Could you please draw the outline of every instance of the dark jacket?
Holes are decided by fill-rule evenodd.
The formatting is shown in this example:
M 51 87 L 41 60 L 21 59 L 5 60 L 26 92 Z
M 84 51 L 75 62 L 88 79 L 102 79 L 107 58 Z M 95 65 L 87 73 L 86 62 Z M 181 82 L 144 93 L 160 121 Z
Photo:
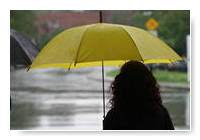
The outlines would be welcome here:
M 153 116 L 146 115 L 143 117 L 138 117 L 136 112 L 134 115 L 129 109 L 129 111 L 125 111 L 128 109 L 122 109 L 112 108 L 107 114 L 103 122 L 103 129 L 106 130 L 174 130 L 174 127 L 170 118 L 169 114 L 167 110 L 163 105 L 159 105 L 156 110 Z

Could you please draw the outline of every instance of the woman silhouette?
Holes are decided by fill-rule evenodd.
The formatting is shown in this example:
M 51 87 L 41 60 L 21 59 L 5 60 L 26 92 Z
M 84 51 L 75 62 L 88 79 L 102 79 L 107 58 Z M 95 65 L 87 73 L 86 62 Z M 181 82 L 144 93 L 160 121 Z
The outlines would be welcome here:
M 168 112 L 166 108 L 162 104 L 162 99 L 161 99 L 159 87 L 156 80 L 152 74 L 145 65 L 139 62 L 135 61 L 129 61 L 122 66 L 119 74 L 115 78 L 111 85 L 110 90 L 112 94 L 112 97 L 109 102 L 111 106 L 111 108 L 104 119 L 103 126 L 103 130 L 173 130 L 174 128 Z

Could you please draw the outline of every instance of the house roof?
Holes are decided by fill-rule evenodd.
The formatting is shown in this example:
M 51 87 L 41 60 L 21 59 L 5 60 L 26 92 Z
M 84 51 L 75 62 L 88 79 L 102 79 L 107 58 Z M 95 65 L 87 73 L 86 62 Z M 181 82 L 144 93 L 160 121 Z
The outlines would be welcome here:
M 37 19 L 36 24 L 38 28 L 39 34 L 46 32 L 50 32 L 54 30 L 60 28 L 58 29 L 62 28 L 64 29 L 82 25 L 95 23 L 99 22 L 99 13 L 97 12 L 54 12 L 46 14 L 41 14 L 37 16 Z

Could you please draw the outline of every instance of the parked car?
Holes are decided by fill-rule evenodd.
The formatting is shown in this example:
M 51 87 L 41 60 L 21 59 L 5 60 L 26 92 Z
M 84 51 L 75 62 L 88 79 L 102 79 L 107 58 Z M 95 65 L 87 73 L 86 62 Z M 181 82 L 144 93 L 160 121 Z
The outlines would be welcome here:
M 186 72 L 187 70 L 187 65 L 186 61 L 177 61 L 177 62 L 170 64 L 168 64 L 168 70 L 173 71 L 181 71 Z
M 168 64 L 166 63 L 156 63 L 152 64 L 146 64 L 147 67 L 151 70 L 159 69 L 160 70 L 167 70 L 168 68 Z

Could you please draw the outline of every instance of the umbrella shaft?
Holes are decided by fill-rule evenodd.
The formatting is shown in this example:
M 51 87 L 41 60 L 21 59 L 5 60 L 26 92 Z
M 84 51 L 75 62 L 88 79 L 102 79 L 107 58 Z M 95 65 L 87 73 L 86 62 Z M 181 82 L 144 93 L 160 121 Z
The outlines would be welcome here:
M 103 95 L 103 118 L 105 118 L 105 96 L 104 83 L 104 65 L 102 60 L 102 81 Z
M 99 22 L 102 23 L 103 22 L 102 19 L 102 11 L 100 9 L 99 14 Z

